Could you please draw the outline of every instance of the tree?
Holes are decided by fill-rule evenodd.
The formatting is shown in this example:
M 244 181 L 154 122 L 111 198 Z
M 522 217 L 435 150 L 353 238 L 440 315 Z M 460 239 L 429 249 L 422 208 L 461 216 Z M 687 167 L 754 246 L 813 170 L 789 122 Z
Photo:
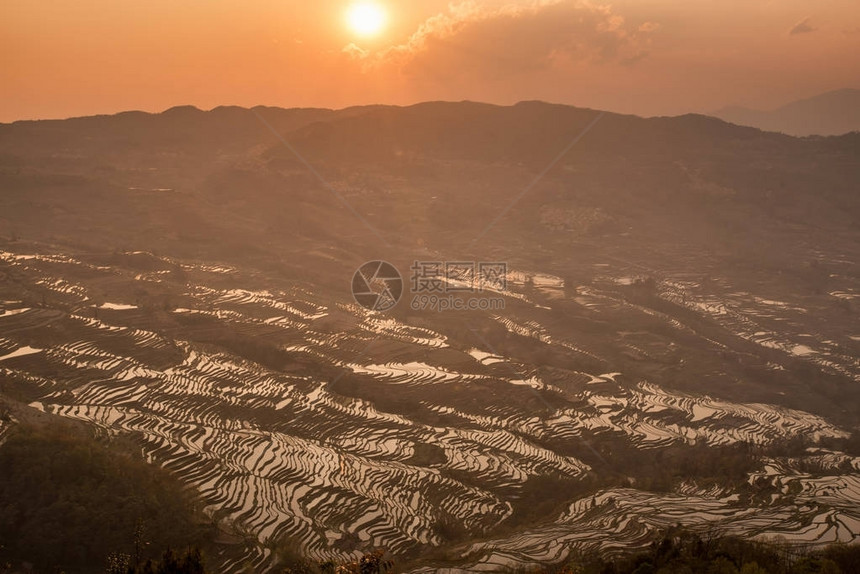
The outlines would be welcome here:
M 842 574 L 842 571 L 836 563 L 829 559 L 816 556 L 805 557 L 798 561 L 791 570 L 791 574 Z

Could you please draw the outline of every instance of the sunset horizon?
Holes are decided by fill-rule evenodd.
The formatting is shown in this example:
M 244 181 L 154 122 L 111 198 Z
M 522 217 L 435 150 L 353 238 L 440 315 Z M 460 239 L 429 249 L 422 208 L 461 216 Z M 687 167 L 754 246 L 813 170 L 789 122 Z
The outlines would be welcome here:
M 409 3 L 330 0 L 313 4 L 265 1 L 248 5 L 234 0 L 179 6 L 164 0 L 143 4 L 90 0 L 73 4 L 12 0 L 0 7 L 0 99 L 0 122 L 34 119 L 57 119 L 137 110 L 156 112 L 185 104 L 209 110 L 220 105 L 341 108 L 372 104 L 409 105 L 426 101 L 477 101 L 501 105 L 536 100 L 645 116 L 709 113 L 734 105 L 763 111 L 831 91 L 858 87 L 854 71 L 860 68 L 860 6 L 842 1 L 822 6 L 806 0 L 794 0 L 776 6 L 766 2 L 701 2 L 694 5 L 667 3 L 656 0 L 614 2 L 490 0 L 454 3 L 432 0 Z
M 231 103 L 224 103 L 206 107 L 189 102 L 176 103 L 163 108 L 131 108 L 62 117 L 42 117 L 22 118 L 0 122 L 0 124 L 39 121 L 60 121 L 72 119 L 81 119 L 102 116 L 110 116 L 137 112 L 156 115 L 176 109 L 193 108 L 202 112 L 211 112 L 225 108 L 237 108 L 247 110 L 258 108 L 273 108 L 288 110 L 316 109 L 334 111 L 342 111 L 361 108 L 382 107 L 407 108 L 423 104 L 440 103 L 467 103 L 482 104 L 498 107 L 511 107 L 520 104 L 536 102 L 549 105 L 563 106 L 587 110 L 597 110 L 620 115 L 627 115 L 645 118 L 676 117 L 690 114 L 719 117 L 718 112 L 736 107 L 756 111 L 769 112 L 782 106 L 778 104 L 772 108 L 748 108 L 740 104 L 732 104 L 708 110 L 688 110 L 675 113 L 657 113 L 651 114 L 620 111 L 608 108 L 535 98 L 502 102 L 468 99 L 445 99 L 419 100 L 400 103 L 386 102 L 366 102 L 334 107 L 308 105 L 304 106 L 295 106 L 261 103 L 246 105 Z M 860 88 L 845 87 L 803 97 L 782 103 L 791 104 L 814 99 L 819 96 L 825 96 L 830 94 L 860 92 Z

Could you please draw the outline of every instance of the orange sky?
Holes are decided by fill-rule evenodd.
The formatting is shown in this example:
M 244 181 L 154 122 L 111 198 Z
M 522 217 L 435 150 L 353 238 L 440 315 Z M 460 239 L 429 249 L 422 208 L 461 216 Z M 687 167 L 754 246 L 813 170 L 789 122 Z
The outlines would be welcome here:
M 378 1 L 388 12 L 388 26 L 378 37 L 363 38 L 350 31 L 343 18 L 351 0 L 140 0 L 0 0 L 0 123 L 27 118 L 55 118 L 137 109 L 157 111 L 188 103 L 206 109 L 222 104 L 337 107 L 370 103 L 406 104 L 427 100 L 474 100 L 503 103 L 537 99 L 646 115 L 710 111 L 732 103 L 767 109 L 828 90 L 860 86 L 860 6 L 858 0 L 568 0 Z

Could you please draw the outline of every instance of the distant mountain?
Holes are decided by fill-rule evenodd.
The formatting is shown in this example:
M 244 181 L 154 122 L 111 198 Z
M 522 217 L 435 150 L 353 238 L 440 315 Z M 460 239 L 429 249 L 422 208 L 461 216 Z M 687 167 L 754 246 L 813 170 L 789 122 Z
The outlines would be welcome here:
M 714 113 L 716 117 L 735 124 L 752 126 L 768 131 L 775 131 L 797 136 L 822 135 L 839 135 L 860 130 L 860 89 L 843 89 L 822 94 L 814 97 L 793 102 L 771 111 L 762 111 L 736 106 L 726 107 Z
M 470 228 L 516 196 L 599 115 L 598 111 L 537 102 L 523 102 L 509 107 L 470 102 L 428 102 L 407 107 L 369 106 L 336 110 L 220 107 L 209 112 L 182 106 L 157 114 L 130 112 L 109 116 L 0 124 L 0 235 L 124 248 L 206 257 L 232 250 L 245 260 L 250 252 L 265 251 L 275 235 L 299 251 L 322 242 L 355 252 L 357 245 L 378 239 L 326 187 L 331 186 L 367 211 L 367 220 L 412 245 L 435 237 L 438 249 L 468 246 L 476 232 Z M 508 234 L 495 237 L 526 260 L 534 254 L 521 247 L 523 237 L 541 244 L 554 211 L 586 208 L 605 224 L 584 227 L 600 233 L 646 233 L 656 241 L 692 243 L 695 236 L 708 248 L 744 245 L 737 228 L 767 235 L 788 221 L 804 226 L 849 227 L 860 212 L 854 196 L 859 135 L 805 141 L 700 115 L 652 119 L 606 112 L 592 131 L 541 179 L 542 185 L 505 221 Z

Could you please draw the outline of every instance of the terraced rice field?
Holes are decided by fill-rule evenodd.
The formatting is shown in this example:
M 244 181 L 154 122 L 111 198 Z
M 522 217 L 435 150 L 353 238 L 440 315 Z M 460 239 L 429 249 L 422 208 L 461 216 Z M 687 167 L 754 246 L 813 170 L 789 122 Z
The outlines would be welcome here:
M 344 299 L 336 302 L 314 294 L 311 286 L 264 280 L 233 266 L 175 261 L 141 253 L 124 254 L 125 267 L 58 254 L 0 252 L 0 270 L 14 278 L 18 299 L 0 305 L 0 379 L 37 409 L 94 424 L 106 434 L 131 433 L 150 462 L 165 467 L 199 492 L 212 516 L 260 541 L 240 560 L 224 558 L 223 571 L 239 571 L 248 560 L 261 571 L 271 563 L 267 542 L 286 540 L 314 559 L 346 559 L 378 546 L 405 558 L 448 544 L 443 524 L 458 523 L 474 541 L 460 547 L 464 571 L 500 571 L 512 565 L 561 560 L 578 547 L 628 548 L 647 544 L 657 529 L 675 524 L 812 543 L 855 540 L 860 534 L 860 459 L 820 449 L 803 456 L 832 471 L 819 477 L 801 472 L 793 459 L 766 459 L 748 480 L 772 487 L 770 499 L 741 505 L 737 493 L 687 484 L 662 494 L 629 488 L 612 488 L 568 500 L 564 512 L 503 536 L 525 485 L 535 477 L 560 477 L 575 481 L 599 470 L 556 445 L 587 445 L 591 437 L 654 452 L 675 445 L 769 444 L 792 437 L 848 437 L 848 431 L 820 415 L 770 403 L 729 400 L 702 393 L 674 390 L 629 374 L 601 349 L 593 349 L 547 320 L 555 301 L 566 300 L 593 314 L 629 309 L 684 333 L 692 330 L 679 320 L 623 300 L 598 286 L 584 286 L 571 293 L 551 275 L 539 275 L 534 294 L 512 281 L 514 308 L 485 322 L 518 341 L 600 370 L 546 369 L 497 348 L 479 333 L 469 341 L 429 325 L 368 312 Z M 857 357 L 826 342 L 801 342 L 761 328 L 763 308 L 775 319 L 805 312 L 788 304 L 757 300 L 747 293 L 714 300 L 689 295 L 696 287 L 665 284 L 667 296 L 722 323 L 739 336 L 857 379 L 860 367 Z M 145 260 L 154 270 L 134 269 L 135 258 Z M 631 342 L 626 352 L 655 353 Z

